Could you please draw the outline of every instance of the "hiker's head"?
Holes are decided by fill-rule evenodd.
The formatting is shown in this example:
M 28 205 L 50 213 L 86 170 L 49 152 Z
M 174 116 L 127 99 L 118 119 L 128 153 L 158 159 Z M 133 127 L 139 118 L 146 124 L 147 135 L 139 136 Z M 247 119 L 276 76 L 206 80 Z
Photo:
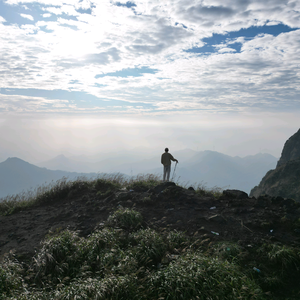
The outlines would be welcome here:
M 167 148 L 165 148 L 165 152 L 168 152 L 170 150 Z

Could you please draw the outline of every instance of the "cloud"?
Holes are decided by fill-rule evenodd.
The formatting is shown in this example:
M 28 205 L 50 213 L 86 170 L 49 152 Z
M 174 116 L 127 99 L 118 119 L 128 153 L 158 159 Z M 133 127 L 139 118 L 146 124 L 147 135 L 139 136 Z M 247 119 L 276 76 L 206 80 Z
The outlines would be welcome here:
M 235 1 L 231 0 L 191 1 L 134 1 L 134 5 L 128 5 L 126 1 L 113 2 L 109 1 L 98 2 L 73 0 L 57 1 L 39 0 L 35 2 L 41 5 L 36 11 L 32 8 L 30 0 L 10 0 L 5 2 L 12 5 L 25 4 L 31 9 L 33 25 L 9 25 L 0 20 L 0 40 L 2 47 L 0 51 L 0 80 L 5 88 L 58 90 L 89 93 L 100 99 L 108 99 L 127 102 L 126 108 L 116 108 L 119 104 L 112 105 L 116 112 L 131 113 L 163 114 L 185 112 L 213 111 L 222 113 L 231 111 L 242 112 L 249 110 L 270 110 L 299 108 L 295 100 L 299 94 L 298 70 L 300 63 L 299 59 L 300 31 L 296 30 L 279 34 L 265 34 L 249 36 L 243 36 L 241 29 L 257 30 L 264 25 L 284 24 L 294 27 L 300 26 L 299 7 L 298 2 L 282 1 L 263 2 L 256 0 Z M 23 111 L 50 112 L 91 112 L 94 104 L 95 112 L 100 107 L 97 103 L 77 102 L 73 105 L 59 102 L 54 105 L 46 104 L 40 99 L 32 102 L 17 97 L 15 109 L 24 101 Z M 202 48 L 206 42 L 202 39 L 210 37 L 211 52 L 193 53 L 185 51 L 194 47 Z M 130 70 L 138 71 L 143 68 L 154 69 L 155 73 L 142 73 L 138 76 L 130 76 Z M 223 35 L 222 41 L 216 39 L 216 34 Z M 234 32 L 236 37 L 228 38 L 230 32 Z M 142 102 L 146 105 L 139 109 L 137 104 Z M 124 76 L 109 76 L 124 72 Z
M 21 17 L 28 19 L 32 21 L 34 21 L 34 17 L 33 19 L 32 15 L 24 14 L 20 14 Z

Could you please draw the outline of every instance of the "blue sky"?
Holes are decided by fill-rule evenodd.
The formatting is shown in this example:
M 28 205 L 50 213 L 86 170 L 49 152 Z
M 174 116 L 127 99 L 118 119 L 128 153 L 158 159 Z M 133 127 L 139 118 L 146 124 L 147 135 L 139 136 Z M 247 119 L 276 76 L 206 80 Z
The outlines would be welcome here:
M 39 138 L 43 133 L 76 130 L 78 123 L 85 127 L 85 132 L 73 139 L 64 138 L 52 149 L 55 154 L 70 148 L 81 148 L 78 141 L 94 130 L 103 133 L 109 128 L 113 137 L 106 144 L 106 151 L 118 144 L 128 148 L 132 146 L 162 146 L 167 142 L 177 148 L 188 147 L 203 150 L 211 148 L 233 155 L 247 155 L 263 149 L 279 156 L 284 141 L 299 128 L 300 97 L 300 2 L 292 0 L 176 0 L 97 1 L 83 0 L 0 0 L 0 127 L 1 138 L 7 145 L 7 153 L 12 149 L 9 145 L 14 144 L 21 148 L 26 148 L 17 135 L 7 136 L 5 128 L 15 126 L 14 132 L 20 132 L 41 146 Z M 103 145 L 88 142 L 90 151 L 98 151 Z M 37 122 L 41 131 L 33 134 L 32 121 Z M 266 133 L 259 138 L 253 138 L 257 131 Z M 129 139 L 124 138 L 124 128 L 128 128 Z M 70 124 L 60 128 L 52 124 Z M 247 133 L 248 139 L 244 138 L 241 128 Z M 41 151 L 49 148 L 47 141 Z M 90 135 L 90 139 L 95 140 L 97 134 Z M 144 128 L 136 133 L 135 128 Z M 220 132 L 212 136 L 211 131 Z M 17 121 L 23 120 L 20 126 Z

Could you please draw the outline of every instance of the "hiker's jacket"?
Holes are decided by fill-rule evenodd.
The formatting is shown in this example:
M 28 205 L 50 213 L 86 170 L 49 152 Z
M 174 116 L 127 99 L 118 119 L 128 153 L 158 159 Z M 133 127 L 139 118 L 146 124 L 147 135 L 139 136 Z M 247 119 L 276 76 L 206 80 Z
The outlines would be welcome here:
M 166 152 L 162 154 L 161 158 L 161 162 L 164 166 L 168 166 L 171 165 L 171 160 L 174 161 L 176 161 L 176 159 L 174 159 L 174 158 L 170 153 Z

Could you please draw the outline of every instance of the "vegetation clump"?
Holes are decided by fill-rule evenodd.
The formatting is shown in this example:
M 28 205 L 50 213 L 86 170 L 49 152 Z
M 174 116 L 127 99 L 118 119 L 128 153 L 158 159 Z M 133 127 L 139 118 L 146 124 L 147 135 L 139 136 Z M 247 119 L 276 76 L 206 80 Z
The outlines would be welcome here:
M 98 178 L 94 180 L 86 181 L 79 179 L 75 182 L 61 181 L 58 184 L 20 201 L 7 201 L 0 204 L 0 214 L 7 215 L 32 206 L 43 208 L 46 203 L 63 205 L 64 217 L 70 207 L 75 211 L 72 215 L 81 226 L 72 228 L 84 228 L 85 220 L 95 218 L 99 212 L 104 212 L 101 223 L 94 222 L 88 233 L 67 229 L 60 229 L 49 233 L 42 242 L 34 255 L 25 259 L 10 254 L 0 264 L 0 300 L 71 299 L 130 299 L 137 300 L 160 299 L 180 300 L 191 299 L 251 299 L 255 300 L 280 299 L 294 299 L 299 291 L 297 286 L 300 275 L 300 249 L 296 246 L 285 246 L 279 243 L 273 243 L 271 239 L 259 243 L 240 241 L 226 241 L 220 230 L 220 235 L 198 224 L 202 219 L 198 218 L 196 227 L 185 218 L 186 226 L 182 228 L 173 225 L 182 223 L 181 217 L 190 218 L 192 209 L 198 205 L 197 198 L 202 206 L 205 200 L 206 208 L 200 207 L 194 212 L 197 216 L 202 214 L 205 208 L 211 214 L 215 214 L 221 204 L 232 211 L 248 213 L 245 208 L 230 207 L 232 200 L 225 197 L 218 200 L 218 192 L 208 191 L 203 187 L 187 190 L 178 186 L 166 188 L 163 192 L 151 193 L 151 188 L 157 184 L 155 177 L 141 178 L 142 183 L 116 176 L 111 178 Z M 240 221 L 237 225 L 243 234 L 248 231 L 252 234 L 253 227 L 248 228 Z M 87 206 L 89 210 L 85 218 L 82 208 Z M 223 226 L 217 219 L 212 226 Z M 157 214 L 157 206 L 165 215 Z M 155 214 L 148 214 L 153 205 Z M 299 219 L 293 219 L 295 229 Z M 260 210 L 249 206 L 249 211 Z M 205 197 L 198 197 L 203 192 Z M 78 202 L 73 199 L 78 195 Z M 229 222 L 235 222 L 234 217 Z M 278 218 L 283 216 L 284 210 Z M 176 228 L 181 230 L 170 230 Z
M 114 227 L 118 227 L 126 229 L 136 229 L 141 226 L 143 220 L 142 215 L 138 212 L 134 210 L 128 208 L 124 208 L 122 207 L 117 210 L 111 215 L 109 217 L 107 221 L 107 224 Z
M 129 299 L 239 299 L 263 299 L 263 292 L 254 280 L 244 274 L 237 265 L 216 257 L 209 257 L 200 252 L 188 247 L 187 253 L 182 247 L 188 240 L 183 233 L 175 232 L 170 232 L 165 236 L 149 228 L 135 231 L 126 236 L 123 230 L 104 227 L 85 238 L 79 237 L 77 232 L 66 230 L 48 236 L 43 242 L 31 265 L 27 266 L 25 271 L 20 267 L 20 263 L 4 261 L 0 267 L 0 294 L 4 295 L 1 299 Z M 177 251 L 174 259 L 167 261 L 162 258 L 172 254 L 172 249 Z

